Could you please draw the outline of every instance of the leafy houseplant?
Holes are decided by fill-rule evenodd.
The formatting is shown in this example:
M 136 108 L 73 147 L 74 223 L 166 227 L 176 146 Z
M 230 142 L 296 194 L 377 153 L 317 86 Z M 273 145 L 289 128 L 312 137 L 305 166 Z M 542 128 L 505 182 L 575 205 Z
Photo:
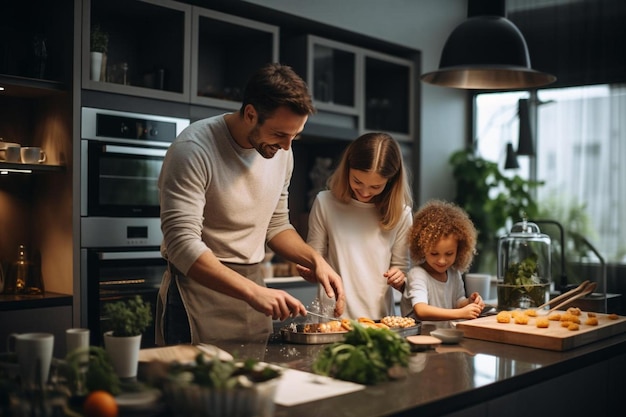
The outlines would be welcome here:
M 107 33 L 102 30 L 99 25 L 94 25 L 91 32 L 90 41 L 90 52 L 97 52 L 106 53 L 108 50 L 108 45 L 109 37 Z
M 104 309 L 105 317 L 109 318 L 108 323 L 109 329 L 114 337 L 123 337 L 136 336 L 140 335 L 149 327 L 152 322 L 152 313 L 150 303 L 144 302 L 141 297 L 137 296 L 126 301 L 121 301 L 105 304 Z
M 106 54 L 108 50 L 108 45 L 109 37 L 107 33 L 101 30 L 100 25 L 94 25 L 90 37 L 90 76 L 93 81 L 100 81 L 103 74 L 102 67 L 106 68 Z
M 506 226 L 519 220 L 524 214 L 528 218 L 536 218 L 538 211 L 538 207 L 530 189 L 540 186 L 543 182 L 526 180 L 517 175 L 510 177 L 504 175 L 500 170 L 497 163 L 483 159 L 471 148 L 454 152 L 448 161 L 453 166 L 453 175 L 456 181 L 456 203 L 468 213 L 479 233 L 477 245 L 478 256 L 472 267 L 472 271 L 477 271 L 495 273 L 496 265 L 496 257 L 498 237 L 506 231 Z
M 109 353 L 114 368 L 119 378 L 132 378 L 136 377 L 138 364 L 138 360 L 142 334 L 152 322 L 152 312 L 150 304 L 143 301 L 142 297 L 137 296 L 128 300 L 105 304 L 104 314 L 108 319 L 108 326 L 111 330 L 104 333 L 105 350 Z

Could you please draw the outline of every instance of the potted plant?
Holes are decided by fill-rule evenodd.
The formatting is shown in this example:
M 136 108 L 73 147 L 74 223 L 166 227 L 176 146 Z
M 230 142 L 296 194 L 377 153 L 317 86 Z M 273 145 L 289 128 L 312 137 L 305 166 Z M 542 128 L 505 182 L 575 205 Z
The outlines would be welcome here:
M 101 71 L 103 64 L 103 62 L 106 63 L 105 57 L 108 50 L 108 44 L 109 38 L 108 33 L 103 31 L 97 24 L 92 27 L 90 38 L 91 80 L 100 81 L 101 77 Z
M 137 372 L 138 358 L 142 334 L 152 323 L 152 312 L 150 303 L 145 302 L 141 297 L 136 296 L 132 299 L 105 304 L 104 309 L 108 331 L 104 333 L 105 348 L 111 357 L 114 368 L 120 378 L 130 378 L 135 377 Z
M 471 268 L 473 272 L 486 272 L 495 275 L 497 263 L 497 244 L 499 236 L 507 231 L 507 227 L 518 221 L 524 216 L 531 219 L 536 217 L 538 213 L 538 206 L 530 190 L 539 186 L 544 182 L 526 180 L 517 175 L 510 177 L 504 175 L 500 170 L 496 162 L 488 161 L 481 157 L 470 147 L 453 153 L 450 157 L 449 162 L 453 168 L 453 175 L 456 181 L 456 195 L 455 202 L 468 213 L 479 233 L 477 245 L 477 257 Z

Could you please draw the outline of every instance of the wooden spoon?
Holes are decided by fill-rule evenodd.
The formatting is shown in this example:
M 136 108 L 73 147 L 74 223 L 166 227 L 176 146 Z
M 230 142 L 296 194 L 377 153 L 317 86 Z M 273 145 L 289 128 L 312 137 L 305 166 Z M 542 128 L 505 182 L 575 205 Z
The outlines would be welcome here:
M 549 310 L 548 313 L 550 313 L 555 310 L 557 310 L 562 307 L 569 304 L 575 300 L 585 296 L 591 293 L 595 290 L 597 284 L 596 282 L 592 282 L 587 285 L 585 289 L 581 293 L 577 294 L 563 302 L 557 305 Z
M 535 309 L 540 310 L 549 305 L 555 304 L 556 303 L 577 293 L 583 291 L 590 282 L 589 280 L 585 280 L 577 287 L 558 296 L 541 305 Z

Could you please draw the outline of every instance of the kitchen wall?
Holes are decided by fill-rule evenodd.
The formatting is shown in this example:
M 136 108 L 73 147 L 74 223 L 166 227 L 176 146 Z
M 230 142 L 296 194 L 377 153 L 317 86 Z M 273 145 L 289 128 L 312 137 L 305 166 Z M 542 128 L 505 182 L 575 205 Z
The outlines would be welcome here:
M 461 0 L 323 0 L 308 1 L 300 0 L 244 0 L 252 3 L 310 19 L 412 48 L 421 50 L 423 67 L 420 72 L 427 72 L 437 68 L 441 51 L 450 32 L 467 17 L 467 0 Z M 451 152 L 464 146 L 469 115 L 466 92 L 420 83 L 421 93 L 421 141 L 414 150 L 415 157 L 419 158 L 419 172 L 415 173 L 414 187 L 418 187 L 419 201 L 415 202 L 416 206 L 431 198 L 444 198 L 450 200 L 454 199 L 454 183 L 447 160 Z

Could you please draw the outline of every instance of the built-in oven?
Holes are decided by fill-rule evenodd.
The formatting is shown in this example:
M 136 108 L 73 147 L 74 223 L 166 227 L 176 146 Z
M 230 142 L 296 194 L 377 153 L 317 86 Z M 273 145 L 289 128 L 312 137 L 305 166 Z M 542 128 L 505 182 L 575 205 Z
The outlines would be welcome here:
M 105 304 L 129 299 L 138 295 L 150 304 L 154 316 L 158 291 L 163 274 L 167 266 L 159 251 L 161 234 L 158 219 L 145 218 L 125 219 L 118 218 L 110 221 L 104 218 L 96 220 L 84 222 L 82 231 L 85 238 L 80 252 L 83 301 L 84 320 L 82 324 L 90 329 L 91 343 L 95 345 L 102 345 L 102 334 L 107 328 L 107 317 L 103 313 Z M 155 345 L 153 328 L 149 328 L 142 336 L 142 347 L 151 347 Z M 135 242 L 136 246 L 131 243 L 125 246 L 119 244 L 124 241 Z
M 157 181 L 166 151 L 173 140 L 189 123 L 188 119 L 177 118 L 83 107 L 81 126 L 81 159 L 80 206 L 81 210 L 80 247 L 80 324 L 91 329 L 92 343 L 99 346 L 102 342 L 102 333 L 106 328 L 106 318 L 102 313 L 105 304 L 139 295 L 151 304 L 154 312 L 160 283 L 166 264 L 159 251 L 162 236 L 160 225 Z M 154 346 L 154 330 L 150 329 L 143 334 L 142 347 Z

